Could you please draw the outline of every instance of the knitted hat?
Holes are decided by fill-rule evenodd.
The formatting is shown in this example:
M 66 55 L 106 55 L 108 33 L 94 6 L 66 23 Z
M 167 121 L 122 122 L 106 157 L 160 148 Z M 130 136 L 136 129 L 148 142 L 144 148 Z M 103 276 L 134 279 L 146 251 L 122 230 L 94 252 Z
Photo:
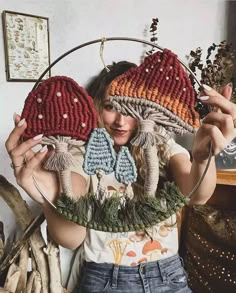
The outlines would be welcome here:
M 109 95 L 115 107 L 124 114 L 129 114 L 142 119 L 149 119 L 148 112 L 155 113 L 150 119 L 157 124 L 163 125 L 166 129 L 174 132 L 178 134 L 182 134 L 188 131 L 193 133 L 199 126 L 199 116 L 195 109 L 195 93 L 187 73 L 184 70 L 176 55 L 165 48 L 163 52 L 159 51 L 145 58 L 144 62 L 138 67 L 132 68 L 117 78 L 110 84 Z
M 23 136 L 26 138 L 30 138 L 42 133 L 46 136 L 53 136 L 58 135 L 69 136 L 75 139 L 87 141 L 88 138 L 91 132 L 96 126 L 98 117 L 93 105 L 93 100 L 82 87 L 79 86 L 73 79 L 63 76 L 55 76 L 57 77 L 52 77 L 43 82 L 34 90 L 30 92 L 25 102 L 24 108 L 21 117 L 26 119 L 27 123 L 27 128 Z

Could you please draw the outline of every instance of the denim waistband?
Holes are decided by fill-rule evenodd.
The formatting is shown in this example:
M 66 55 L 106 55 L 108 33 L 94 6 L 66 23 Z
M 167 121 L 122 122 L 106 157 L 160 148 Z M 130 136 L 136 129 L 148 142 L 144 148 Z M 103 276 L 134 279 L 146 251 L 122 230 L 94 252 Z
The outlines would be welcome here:
M 85 269 L 93 269 L 98 271 L 104 275 L 109 275 L 114 269 L 119 271 L 119 274 L 137 274 L 141 271 L 146 273 L 150 272 L 150 273 L 154 271 L 159 273 L 159 275 L 161 275 L 161 271 L 165 271 L 167 274 L 170 268 L 172 270 L 184 265 L 181 257 L 179 255 L 175 255 L 162 260 L 155 261 L 142 263 L 136 266 L 127 266 L 119 265 L 108 263 L 103 263 L 85 262 Z
M 139 292 L 146 293 L 157 292 L 160 288 L 161 292 L 191 292 L 187 285 L 187 281 L 186 274 L 183 267 L 183 262 L 179 255 L 175 255 L 168 258 L 157 261 L 142 263 L 136 266 L 126 266 L 107 263 L 103 263 L 85 262 L 83 268 L 83 274 L 84 278 L 82 277 L 81 292 L 91 292 L 91 288 L 97 292 Z

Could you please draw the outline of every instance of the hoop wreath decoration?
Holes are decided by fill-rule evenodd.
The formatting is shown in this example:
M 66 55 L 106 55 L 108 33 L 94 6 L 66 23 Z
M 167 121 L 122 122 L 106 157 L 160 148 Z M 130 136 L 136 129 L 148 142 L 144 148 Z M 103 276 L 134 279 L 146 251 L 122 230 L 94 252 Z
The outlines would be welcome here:
M 109 38 L 91 41 L 76 47 L 62 55 L 49 66 L 38 79 L 26 100 L 22 115 L 27 121 L 28 126 L 23 138 L 29 138 L 41 133 L 45 134 L 42 143 L 54 145 L 55 151 L 44 164 L 44 168 L 58 172 L 62 183 L 62 193 L 54 204 L 42 192 L 36 180 L 34 179 L 35 186 L 41 194 L 57 211 L 73 222 L 86 227 L 102 231 L 118 232 L 140 230 L 154 225 L 168 218 L 189 201 L 172 182 L 165 182 L 163 189 L 158 189 L 159 171 L 159 162 L 157 154 L 155 132 L 163 133 L 170 132 L 181 134 L 188 132 L 195 132 L 200 123 L 199 115 L 195 109 L 196 95 L 186 70 L 190 73 L 197 83 L 202 86 L 191 70 L 171 51 L 149 42 L 137 39 L 127 38 Z M 117 154 L 114 150 L 114 142 L 104 128 L 97 128 L 98 115 L 95 110 L 92 99 L 83 88 L 70 78 L 63 76 L 56 76 L 42 82 L 41 81 L 45 74 L 59 61 L 74 51 L 99 42 L 103 46 L 105 41 L 130 41 L 142 43 L 155 47 L 160 50 L 148 56 L 140 66 L 132 68 L 112 81 L 108 91 L 111 102 L 117 111 L 136 118 L 139 126 L 136 135 L 130 143 L 143 149 L 146 169 L 143 197 L 136 197 L 132 190 L 132 185 L 137 179 L 137 172 L 134 160 L 127 147 L 123 146 Z M 96 192 L 90 192 L 75 200 L 71 184 L 70 166 L 77 164 L 71 149 L 85 146 L 83 169 L 89 175 L 96 175 L 98 179 L 98 184 Z M 110 197 L 101 180 L 104 175 L 113 172 L 117 180 L 125 186 L 123 193 L 114 193 Z M 207 171 L 211 157 L 210 149 L 208 163 L 202 177 L 189 195 L 189 198 L 194 193 L 201 183 Z

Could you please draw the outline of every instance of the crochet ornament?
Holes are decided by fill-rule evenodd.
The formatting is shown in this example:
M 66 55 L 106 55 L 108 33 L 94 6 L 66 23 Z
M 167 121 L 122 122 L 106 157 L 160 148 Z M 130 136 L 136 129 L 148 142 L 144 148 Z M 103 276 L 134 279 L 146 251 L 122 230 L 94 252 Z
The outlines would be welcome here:
M 39 134 L 45 134 L 41 144 L 52 145 L 55 150 L 52 155 L 48 158 L 44 165 L 45 169 L 51 170 L 59 172 L 62 184 L 63 191 L 68 197 L 73 197 L 69 167 L 78 164 L 72 154 L 73 147 L 83 145 L 88 139 L 91 132 L 97 125 L 98 116 L 94 108 L 92 99 L 83 88 L 78 85 L 73 79 L 63 76 L 55 76 L 44 81 L 34 90 L 30 92 L 25 102 L 24 108 L 21 117 L 26 119 L 27 123 L 27 128 L 23 134 L 23 138 L 31 138 Z
M 173 183 L 167 183 L 162 190 L 160 190 L 159 196 L 154 198 L 146 196 L 139 198 L 135 197 L 132 192 L 131 184 L 135 182 L 137 178 L 137 173 L 134 161 L 127 147 L 121 147 L 117 155 L 114 151 L 113 146 L 114 143 L 104 128 L 94 129 L 87 144 L 83 167 L 85 172 L 90 175 L 97 175 L 98 179 L 98 186 L 95 193 L 90 193 L 75 200 L 70 197 L 62 195 L 57 202 L 57 206 L 60 213 L 70 220 L 80 225 L 96 230 L 112 232 L 126 232 L 130 231 L 141 230 L 154 225 L 168 218 L 186 203 L 186 199 L 180 192 Z M 127 186 L 122 195 L 120 192 L 114 193 L 110 196 L 107 190 L 102 186 L 101 181 L 103 175 L 115 172 L 115 176 L 118 181 Z
M 113 142 L 106 130 L 96 128 L 97 115 L 94 109 L 91 97 L 71 79 L 66 77 L 53 77 L 41 83 L 37 88 L 29 94 L 21 117 L 26 119 L 29 125 L 23 137 L 28 138 L 41 133 L 45 134 L 42 144 L 52 144 L 56 152 L 49 158 L 44 167 L 48 169 L 58 171 L 61 178 L 63 191 L 56 203 L 57 210 L 68 219 L 80 225 L 97 230 L 114 232 L 133 231 L 147 228 L 167 219 L 186 203 L 186 199 L 173 183 L 167 182 L 161 190 L 156 195 L 159 173 L 159 168 L 154 130 L 156 131 L 159 122 L 170 130 L 175 129 L 178 133 L 185 129 L 189 130 L 188 125 L 178 120 L 178 126 L 174 121 L 175 115 L 167 108 L 167 104 L 160 105 L 153 99 L 149 101 L 142 95 L 137 95 L 136 91 L 143 93 L 139 87 L 146 89 L 142 84 L 142 80 L 145 76 L 148 87 L 152 85 L 151 80 L 147 78 L 147 61 L 138 68 L 145 68 L 145 72 L 138 72 L 138 81 L 136 71 L 129 70 L 126 74 L 120 76 L 112 82 L 109 93 L 112 98 L 116 108 L 124 114 L 132 115 L 140 121 L 139 129 L 137 135 L 132 142 L 144 149 L 146 169 L 147 170 L 143 197 L 136 197 L 133 193 L 131 185 L 137 180 L 137 173 L 134 161 L 127 147 L 121 147 L 117 155 L 113 148 Z M 87 142 L 83 168 L 90 175 L 96 175 L 98 179 L 98 185 L 95 193 L 91 192 L 75 199 L 72 191 L 69 167 L 76 163 L 70 149 L 76 147 Z M 118 192 L 111 195 L 102 184 L 102 176 L 114 172 L 115 178 L 126 186 L 124 193 Z M 155 62 L 156 53 L 147 58 L 152 58 L 148 63 L 150 70 L 156 71 L 155 67 L 159 66 L 159 61 Z M 121 94 L 127 84 L 131 82 L 132 86 L 127 94 Z M 179 74 L 181 85 L 186 77 L 181 78 L 182 71 L 176 70 L 173 65 L 173 71 Z M 196 126 L 196 117 L 192 114 L 191 127 Z M 122 89 L 118 94 L 112 96 L 111 91 L 115 89 Z M 173 62 L 178 65 L 177 59 L 174 55 Z M 118 79 L 125 77 L 121 82 L 116 84 Z M 165 92 L 166 84 L 161 89 Z
M 83 168 L 86 173 L 90 175 L 97 175 L 98 180 L 98 184 L 97 191 L 98 197 L 101 197 L 100 194 L 105 191 L 101 185 L 101 181 L 103 174 L 108 174 L 113 172 L 116 160 L 116 154 L 113 147 L 113 142 L 108 134 L 104 128 L 95 129 L 91 135 L 87 146 L 84 161 Z
M 175 54 L 165 48 L 163 52 L 157 52 L 145 58 L 143 63 L 138 67 L 132 68 L 123 74 L 119 76 L 111 83 L 108 94 L 113 105 L 118 111 L 125 115 L 130 115 L 139 120 L 139 128 L 136 136 L 130 143 L 143 148 L 146 167 L 146 175 L 144 189 L 144 195 L 155 196 L 159 178 L 159 162 L 157 154 L 155 133 L 163 127 L 168 131 L 178 134 L 183 134 L 187 132 L 194 132 L 199 126 L 199 114 L 194 110 L 195 102 L 195 93 L 189 78 Z
M 137 173 L 134 161 L 127 147 L 122 147 L 117 155 L 116 154 L 113 147 L 114 142 L 104 128 L 98 128 L 93 130 L 86 146 L 83 168 L 86 173 L 90 175 L 97 175 L 98 181 L 97 191 L 81 197 L 77 200 L 74 200 L 66 196 L 62 196 L 57 202 L 58 210 L 69 219 L 83 226 L 87 226 L 91 229 L 106 231 L 125 231 L 125 229 L 129 229 L 127 225 L 130 224 L 134 227 L 134 221 L 127 218 L 128 212 L 126 205 L 125 197 L 130 197 L 128 190 L 132 183 L 136 181 L 137 177 Z M 109 174 L 115 171 L 115 176 L 119 182 L 125 184 L 127 187 L 123 195 L 116 193 L 110 196 L 108 190 L 102 186 L 101 181 L 104 174 Z

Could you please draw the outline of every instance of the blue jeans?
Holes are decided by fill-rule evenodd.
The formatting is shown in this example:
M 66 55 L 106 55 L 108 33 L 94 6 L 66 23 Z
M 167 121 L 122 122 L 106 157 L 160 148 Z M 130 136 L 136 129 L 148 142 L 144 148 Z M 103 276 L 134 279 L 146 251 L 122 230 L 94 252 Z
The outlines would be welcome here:
M 106 263 L 100 264 L 86 261 L 82 269 L 82 273 L 79 288 L 79 293 L 96 293 L 100 292 L 117 293 L 148 293 L 163 292 L 186 293 L 193 292 L 188 288 L 187 281 L 187 277 L 183 267 L 182 259 L 177 255 L 159 261 L 144 263 L 134 267 L 124 266 L 120 266 Z

